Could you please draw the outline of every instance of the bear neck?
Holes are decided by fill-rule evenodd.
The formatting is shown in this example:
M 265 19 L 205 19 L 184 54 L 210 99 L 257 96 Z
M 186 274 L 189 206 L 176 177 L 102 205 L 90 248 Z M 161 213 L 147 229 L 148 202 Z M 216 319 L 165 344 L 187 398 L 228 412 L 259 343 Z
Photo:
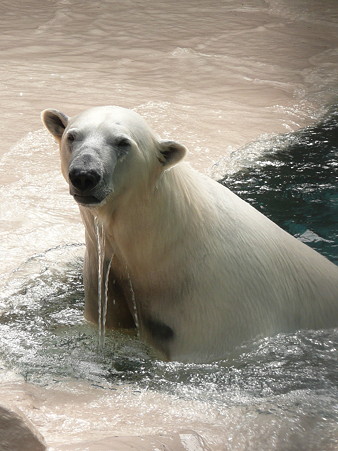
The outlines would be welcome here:
M 181 163 L 169 170 L 163 172 L 151 189 L 148 189 L 147 193 L 143 190 L 136 190 L 125 197 L 123 201 L 119 201 L 117 207 L 113 209 L 108 205 L 98 210 L 98 217 L 103 225 L 104 231 L 113 253 L 125 263 L 131 273 L 144 272 L 144 268 L 148 264 L 148 270 L 153 271 L 160 266 L 165 266 L 165 260 L 175 261 L 178 257 L 174 259 L 165 258 L 172 253 L 172 249 L 176 249 L 180 246 L 180 242 L 188 243 L 190 238 L 196 244 L 196 235 L 200 233 L 200 224 L 203 219 L 203 211 L 207 201 L 201 188 L 197 189 L 196 178 L 204 177 L 185 163 Z M 192 216 L 196 217 L 196 221 L 191 221 Z M 192 224 L 196 224 L 196 229 L 192 228 Z

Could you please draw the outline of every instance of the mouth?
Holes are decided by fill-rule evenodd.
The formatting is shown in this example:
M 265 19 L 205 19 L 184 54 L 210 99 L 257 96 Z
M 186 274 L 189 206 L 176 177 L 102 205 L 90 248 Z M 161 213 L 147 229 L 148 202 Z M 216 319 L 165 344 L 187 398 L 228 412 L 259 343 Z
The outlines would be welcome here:
M 95 196 L 92 194 L 85 194 L 74 191 L 76 190 L 70 189 L 70 193 L 78 204 L 82 206 L 95 208 L 96 207 L 103 206 L 107 201 L 109 196 L 112 191 L 101 192 L 99 196 Z
M 109 196 L 113 190 L 107 189 L 97 190 L 96 192 L 93 190 L 86 193 L 76 189 L 72 186 L 70 186 L 69 192 L 77 203 L 79 205 L 87 207 L 93 207 L 93 208 L 101 206 L 105 204 Z
M 94 207 L 99 205 L 105 200 L 98 199 L 97 197 L 89 195 L 83 196 L 85 195 L 72 194 L 76 202 L 80 205 L 86 206 L 88 207 L 92 206 Z

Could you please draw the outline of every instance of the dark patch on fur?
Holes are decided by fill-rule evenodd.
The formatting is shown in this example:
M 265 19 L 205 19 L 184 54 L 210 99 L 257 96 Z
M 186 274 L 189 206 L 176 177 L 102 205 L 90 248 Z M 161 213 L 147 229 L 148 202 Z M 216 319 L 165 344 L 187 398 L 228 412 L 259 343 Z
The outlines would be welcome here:
M 164 323 L 160 321 L 156 320 L 152 318 L 146 318 L 144 321 L 144 325 L 150 334 L 155 340 L 164 341 L 169 341 L 173 339 L 175 335 L 173 329 Z

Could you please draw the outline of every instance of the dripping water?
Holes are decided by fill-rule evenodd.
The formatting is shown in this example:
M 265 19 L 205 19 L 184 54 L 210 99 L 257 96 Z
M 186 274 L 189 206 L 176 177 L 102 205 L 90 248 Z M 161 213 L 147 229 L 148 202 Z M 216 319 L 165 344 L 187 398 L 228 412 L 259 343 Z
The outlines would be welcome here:
M 138 336 L 139 334 L 139 322 L 137 308 L 135 296 L 135 294 L 132 283 L 130 275 L 127 269 L 126 267 L 128 279 L 130 292 L 131 296 L 131 303 L 133 310 L 132 314 L 133 314 L 134 319 L 137 332 Z
M 98 298 L 98 327 L 99 331 L 98 344 L 99 349 L 102 350 L 105 344 L 106 326 L 108 303 L 109 276 L 114 255 L 114 253 L 109 261 L 106 259 L 105 250 L 106 239 L 104 231 L 103 225 L 95 215 L 94 220 L 97 244 L 98 264 L 98 290 L 97 294 Z M 127 268 L 126 268 L 131 298 L 132 311 L 137 331 L 139 331 L 139 322 L 135 294 L 130 275 Z M 115 299 L 113 299 L 113 303 L 115 304 Z
M 97 217 L 95 217 L 94 220 L 97 243 L 98 263 L 98 323 L 99 335 L 98 339 L 99 349 L 103 349 L 105 342 L 105 329 L 107 316 L 108 298 L 108 293 L 109 275 L 114 255 L 113 254 L 108 263 L 105 257 L 105 235 L 104 231 L 103 226 L 99 221 Z
M 109 276 L 113 259 L 114 255 L 113 253 L 112 255 L 107 265 L 107 266 L 104 277 L 104 293 L 103 302 L 102 323 L 103 337 L 103 341 L 102 345 L 104 345 L 105 329 L 106 321 L 107 317 L 108 299 L 108 294 Z M 115 303 L 115 299 L 113 302 Z

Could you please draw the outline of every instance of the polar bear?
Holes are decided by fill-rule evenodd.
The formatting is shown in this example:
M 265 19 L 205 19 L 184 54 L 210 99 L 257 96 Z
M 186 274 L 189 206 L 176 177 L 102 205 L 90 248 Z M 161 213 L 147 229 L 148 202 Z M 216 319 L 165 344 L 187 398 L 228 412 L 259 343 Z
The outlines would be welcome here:
M 262 214 L 222 185 L 195 170 L 182 160 L 187 149 L 176 141 L 160 140 L 137 113 L 120 107 L 106 106 L 92 108 L 72 118 L 56 110 L 49 109 L 42 112 L 43 123 L 60 144 L 62 173 L 69 185 L 70 193 L 78 204 L 86 233 L 86 251 L 84 267 L 85 302 L 85 318 L 98 323 L 98 257 L 95 220 L 101 224 L 105 237 L 105 258 L 112 264 L 109 269 L 107 327 L 124 328 L 138 327 L 140 337 L 154 347 L 164 359 L 188 362 L 208 362 L 224 358 L 243 342 L 259 336 L 265 336 L 307 328 L 333 327 L 337 325 L 338 267 L 316 252 L 284 231 Z

